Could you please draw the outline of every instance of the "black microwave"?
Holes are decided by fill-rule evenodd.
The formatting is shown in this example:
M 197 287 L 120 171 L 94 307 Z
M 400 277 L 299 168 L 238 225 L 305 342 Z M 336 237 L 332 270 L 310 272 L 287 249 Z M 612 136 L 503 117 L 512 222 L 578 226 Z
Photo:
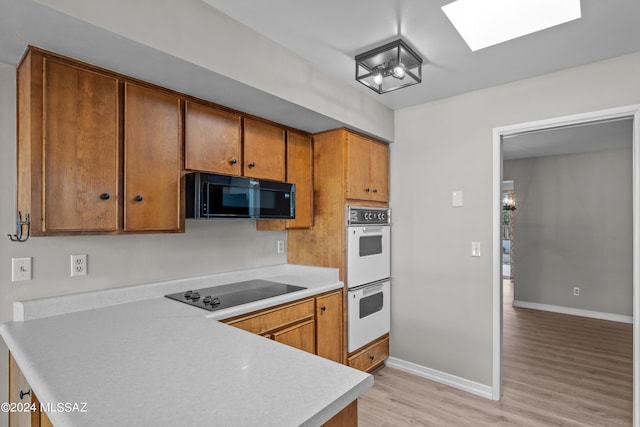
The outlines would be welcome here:
M 186 175 L 186 218 L 214 218 L 227 217 L 277 219 L 295 219 L 295 184 L 250 178 L 195 172 Z

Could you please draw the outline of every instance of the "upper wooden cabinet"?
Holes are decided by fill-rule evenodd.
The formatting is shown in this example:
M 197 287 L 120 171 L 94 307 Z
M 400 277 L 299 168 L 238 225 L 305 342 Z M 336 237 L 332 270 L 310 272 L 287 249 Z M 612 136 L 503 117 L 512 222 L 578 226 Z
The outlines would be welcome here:
M 285 163 L 285 130 L 274 125 L 251 119 L 245 117 L 244 121 L 244 135 L 243 144 L 244 148 L 243 165 L 243 175 L 250 177 L 278 181 L 285 181 L 286 174 Z
M 347 177 L 346 198 L 355 200 L 388 201 L 388 182 L 389 152 L 388 145 L 380 142 L 369 139 L 353 133 L 347 133 Z
M 31 221 L 30 234 L 34 236 L 48 235 L 135 232 L 174 232 L 183 230 L 180 184 L 182 133 L 181 101 L 177 95 L 160 89 L 148 88 L 129 83 L 123 76 L 31 47 L 18 68 L 18 210 L 24 215 L 28 213 Z
M 180 189 L 182 132 L 181 101 L 178 96 L 161 90 L 125 83 L 124 94 L 124 181 L 125 215 L 124 228 L 128 231 L 177 231 L 181 229 L 181 193 Z
M 310 136 L 287 130 L 286 157 L 287 172 L 285 181 L 296 184 L 296 217 L 292 220 L 257 220 L 257 229 L 262 230 L 272 230 L 303 229 L 310 228 L 313 224 L 313 144 Z
M 190 101 L 186 101 L 185 106 L 185 166 L 187 170 L 201 171 L 238 176 L 242 174 L 242 147 L 241 143 L 242 133 L 241 115 Z
M 118 229 L 119 167 L 119 121 L 118 80 L 112 77 L 64 63 L 31 51 L 25 58 L 18 69 L 18 208 L 23 214 L 29 213 L 31 217 L 31 235 L 37 235 L 89 231 L 114 231 Z

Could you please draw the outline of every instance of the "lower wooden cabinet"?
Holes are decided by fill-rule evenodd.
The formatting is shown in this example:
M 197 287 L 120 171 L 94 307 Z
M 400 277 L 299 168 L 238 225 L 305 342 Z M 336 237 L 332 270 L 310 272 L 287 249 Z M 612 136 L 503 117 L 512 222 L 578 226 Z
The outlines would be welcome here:
M 348 366 L 366 372 L 371 372 L 380 367 L 389 356 L 389 335 L 387 334 L 348 356 L 347 362 Z
M 354 400 L 353 402 L 344 408 L 344 409 L 321 426 L 323 427 L 358 427 L 358 413 L 357 400 Z
M 343 340 L 344 334 L 343 311 L 343 292 L 341 288 L 321 295 L 296 301 L 279 306 L 246 314 L 223 320 L 223 322 L 239 328 L 312 353 L 343 364 Z
M 270 338 L 276 341 L 311 353 L 316 355 L 315 334 L 315 323 L 313 319 L 311 319 L 301 323 L 296 324 L 290 327 L 273 333 Z
M 51 427 L 52 425 L 46 413 L 40 411 L 40 403 L 29 385 L 10 352 L 9 357 L 9 403 L 22 406 L 27 405 L 32 406 L 35 410 L 27 412 L 9 412 L 9 427 Z
M 343 290 L 339 290 L 316 297 L 316 341 L 317 343 L 316 354 L 327 359 L 340 363 L 344 363 L 344 349 L 343 345 L 344 339 L 343 322 Z

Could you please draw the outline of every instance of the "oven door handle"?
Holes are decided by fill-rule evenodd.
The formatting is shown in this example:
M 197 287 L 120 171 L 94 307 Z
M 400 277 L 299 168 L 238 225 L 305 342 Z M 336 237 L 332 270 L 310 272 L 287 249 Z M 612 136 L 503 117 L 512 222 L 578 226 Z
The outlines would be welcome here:
M 367 287 L 362 290 L 362 297 L 367 296 L 372 294 L 381 292 L 383 287 L 382 283 Z
M 374 227 L 376 228 L 368 227 L 362 227 L 362 231 L 365 233 L 382 233 L 382 227 Z

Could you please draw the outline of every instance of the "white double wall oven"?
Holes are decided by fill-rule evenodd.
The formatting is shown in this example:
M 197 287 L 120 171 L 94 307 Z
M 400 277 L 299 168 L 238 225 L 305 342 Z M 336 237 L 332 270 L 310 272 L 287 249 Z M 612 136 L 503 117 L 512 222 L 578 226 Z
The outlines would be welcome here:
M 360 207 L 349 206 L 346 209 L 346 238 L 347 258 L 346 279 L 348 291 L 348 352 L 351 353 L 384 335 L 390 331 L 390 266 L 391 262 L 390 251 L 390 210 L 386 208 Z

